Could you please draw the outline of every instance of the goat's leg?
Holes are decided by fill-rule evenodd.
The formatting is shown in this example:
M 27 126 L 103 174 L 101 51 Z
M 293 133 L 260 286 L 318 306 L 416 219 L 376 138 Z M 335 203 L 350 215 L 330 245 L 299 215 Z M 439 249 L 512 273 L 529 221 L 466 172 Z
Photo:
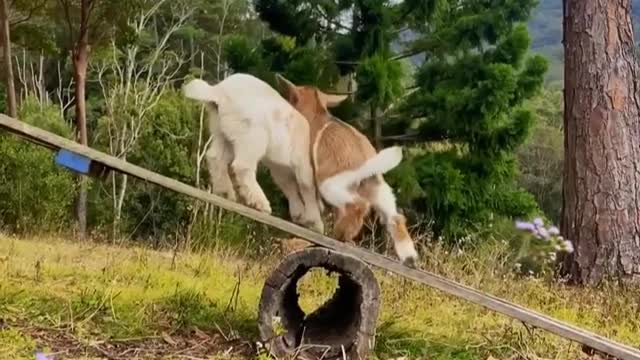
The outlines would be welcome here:
M 295 167 L 295 177 L 298 188 L 304 204 L 304 212 L 300 221 L 303 225 L 308 227 L 319 233 L 324 233 L 324 225 L 321 214 L 321 206 L 317 188 L 316 189 L 313 168 L 309 162 L 302 162 L 300 165 Z
M 205 157 L 209 175 L 209 179 L 213 193 L 235 202 L 237 198 L 229 172 L 229 166 L 233 159 L 233 151 L 228 142 L 224 138 L 220 132 L 212 134 L 212 141 L 206 153 Z
M 318 187 L 323 199 L 335 209 L 334 236 L 339 240 L 347 242 L 353 242 L 353 240 L 360 232 L 364 224 L 364 218 L 369 213 L 370 207 L 369 202 L 354 191 L 348 188 L 348 185 L 339 182 L 335 180 L 339 176 L 334 176 L 323 181 Z
M 415 249 L 413 241 L 406 226 L 406 220 L 404 216 L 398 213 L 397 209 L 396 200 L 392 189 L 381 176 L 378 176 L 377 181 L 368 185 L 365 192 L 367 197 L 372 204 L 386 226 L 386 231 L 393 240 L 395 252 L 401 261 L 407 265 L 413 267 L 418 258 L 418 255 Z
M 256 176 L 258 164 L 266 152 L 266 142 L 267 136 L 258 131 L 254 130 L 233 138 L 234 159 L 230 165 L 235 176 L 238 187 L 238 191 L 247 205 L 263 212 L 270 214 L 272 210 L 268 199 L 257 181 Z
M 298 223 L 299 223 L 304 211 L 304 204 L 300 196 L 293 172 L 289 169 L 282 166 L 269 164 L 269 167 L 271 175 L 275 183 L 281 190 L 287 198 L 289 207 L 289 213 L 292 221 Z

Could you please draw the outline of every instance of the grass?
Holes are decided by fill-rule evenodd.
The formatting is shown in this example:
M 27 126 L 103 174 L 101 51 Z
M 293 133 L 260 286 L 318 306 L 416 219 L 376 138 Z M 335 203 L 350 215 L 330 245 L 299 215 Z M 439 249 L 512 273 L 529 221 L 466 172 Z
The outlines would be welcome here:
M 73 243 L 54 238 L 20 239 L 0 236 L 0 359 L 33 359 L 35 351 L 68 351 L 67 359 L 97 359 L 100 351 L 124 351 L 113 344 L 123 344 L 145 350 L 181 341 L 189 342 L 195 332 L 210 338 L 220 337 L 219 348 L 208 349 L 205 359 L 257 358 L 249 350 L 235 351 L 257 340 L 256 312 L 263 281 L 267 273 L 276 263 L 276 256 L 257 263 L 248 263 L 230 253 L 194 254 L 174 254 L 137 247 L 114 247 L 90 243 Z M 579 346 L 542 331 L 528 328 L 518 322 L 434 290 L 413 284 L 376 270 L 383 294 L 375 354 L 378 359 L 405 357 L 413 359 L 516 359 L 520 358 L 579 359 Z M 428 249 L 427 269 L 632 346 L 640 346 L 640 300 L 632 290 L 621 290 L 613 286 L 594 290 L 567 287 L 546 279 L 520 278 L 510 274 L 500 261 L 502 249 L 494 244 L 466 252 L 448 253 L 443 247 L 435 246 Z M 329 296 L 336 281 L 316 271 L 305 276 L 300 285 L 302 308 L 311 309 Z M 179 351 L 166 351 L 164 359 L 180 359 Z M 223 354 L 231 342 L 236 345 L 229 355 Z

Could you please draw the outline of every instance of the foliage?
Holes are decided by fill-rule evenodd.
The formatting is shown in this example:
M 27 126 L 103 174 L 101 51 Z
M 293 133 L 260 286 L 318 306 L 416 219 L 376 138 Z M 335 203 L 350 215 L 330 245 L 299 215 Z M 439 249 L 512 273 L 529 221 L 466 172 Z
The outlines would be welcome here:
M 349 31 L 342 31 L 344 22 L 338 22 L 333 28 L 314 18 L 307 24 L 297 24 L 294 10 L 306 3 L 311 16 L 319 16 L 314 9 L 315 1 L 298 1 L 294 4 L 259 0 L 258 13 L 273 29 L 295 38 L 298 48 L 311 47 L 323 40 L 325 45 L 318 49 L 331 49 L 342 74 L 355 71 L 358 86 L 357 101 L 372 104 L 371 114 L 397 104 L 404 92 L 402 67 L 390 51 L 397 35 L 394 29 L 409 25 L 415 36 L 407 47 L 411 51 L 428 53 L 427 59 L 415 75 L 415 84 L 418 88 L 392 117 L 383 120 L 384 134 L 416 133 L 415 140 L 420 143 L 445 141 L 448 145 L 437 151 L 427 150 L 412 158 L 412 166 L 404 166 L 394 172 L 396 179 L 403 179 L 402 185 L 412 189 L 399 189 L 405 199 L 409 196 L 411 208 L 433 219 L 434 234 L 459 237 L 474 226 L 481 226 L 496 216 L 529 216 L 537 210 L 534 198 L 521 190 L 514 180 L 517 175 L 515 152 L 526 140 L 533 122 L 532 114 L 524 108 L 524 102 L 533 96 L 542 84 L 547 62 L 540 56 L 527 56 L 530 43 L 526 27 L 519 23 L 527 20 L 535 4 L 533 0 L 505 1 L 490 5 L 483 1 L 467 0 L 459 7 L 451 7 L 440 1 L 424 3 L 408 1 L 394 4 L 381 0 L 342 2 L 329 13 L 328 20 L 336 19 L 350 11 L 354 22 Z M 268 47 L 261 43 L 263 58 L 271 59 L 265 65 L 252 67 L 286 73 L 292 46 L 282 46 L 282 41 L 275 40 Z M 242 45 L 247 56 L 240 56 L 243 52 L 238 45 L 233 53 L 238 62 L 230 61 L 231 67 L 237 69 L 257 52 L 244 41 Z M 319 84 L 318 79 L 303 79 L 296 82 Z M 431 26 L 418 25 L 419 16 Z M 345 65 L 345 61 L 356 61 L 357 66 Z M 375 117 L 370 126 L 378 126 L 379 119 Z M 295 83 L 297 74 L 290 74 Z M 416 181 L 404 181 L 410 176 Z
M 313 37 L 318 31 L 320 27 L 318 16 L 315 9 L 310 6 L 300 6 L 307 1 L 296 0 L 292 1 L 270 0 L 254 0 L 255 8 L 261 19 L 269 24 L 272 30 L 284 35 L 292 36 L 304 43 Z
M 88 123 L 91 146 L 125 156 L 109 147 L 132 135 L 137 126 L 123 126 L 134 117 L 140 129 L 126 155 L 127 160 L 201 187 L 207 187 L 206 166 L 201 162 L 200 179 L 196 179 L 196 159 L 208 134 L 205 128 L 199 141 L 200 109 L 183 101 L 178 90 L 185 76 L 195 74 L 217 82 L 231 70 L 252 73 L 274 85 L 273 72 L 280 72 L 298 84 L 312 84 L 329 91 L 346 91 L 351 77 L 357 84 L 357 93 L 331 112 L 368 134 L 371 127 L 382 124 L 383 136 L 402 135 L 415 141 L 406 145 L 405 160 L 387 176 L 406 212 L 438 233 L 460 238 L 502 216 L 526 216 L 536 211 L 535 199 L 545 214 L 555 220 L 558 207 L 559 127 L 541 119 L 555 117 L 556 98 L 532 97 L 540 84 L 545 62 L 529 53 L 529 40 L 524 26 L 534 1 L 500 1 L 489 7 L 481 0 L 463 0 L 456 9 L 443 0 L 416 1 L 364 0 L 316 1 L 242 0 L 159 2 L 139 0 L 126 4 L 128 11 L 105 17 L 123 2 L 97 1 L 94 16 L 102 32 L 92 32 L 91 68 L 87 85 Z M 130 178 L 126 188 L 122 212 L 122 235 L 159 242 L 189 235 L 193 246 L 216 245 L 219 237 L 233 244 L 258 243 L 274 233 L 234 215 L 208 208 L 204 216 L 194 202 Z M 69 20 L 59 2 L 44 0 L 29 19 L 13 25 L 15 45 L 28 50 L 20 69 L 42 62 L 43 88 L 44 97 L 63 104 L 74 103 L 66 88 L 71 74 L 68 53 L 71 38 L 68 21 L 77 26 L 78 9 L 76 0 L 69 1 Z M 114 218 L 114 184 L 112 178 L 105 182 L 93 182 L 88 223 L 98 232 L 108 229 Z M 116 93 L 118 83 L 142 95 L 148 89 L 147 74 L 153 82 L 168 60 L 176 60 L 156 105 L 159 110 L 150 111 L 124 100 L 124 91 Z M 260 169 L 259 180 L 273 201 L 275 214 L 286 215 L 286 202 L 264 169 Z M 13 11 L 20 16 L 30 14 L 31 1 L 16 0 Z M 169 39 L 163 38 L 177 18 L 186 13 L 191 14 Z M 158 66 L 146 67 L 156 47 L 164 49 Z M 134 21 L 142 14 L 157 6 L 153 16 L 144 24 Z M 144 69 L 136 81 L 118 81 L 136 69 Z M 30 74 L 19 73 L 26 84 L 35 83 Z M 74 107 L 64 105 L 63 114 L 69 119 Z M 2 217 L 12 228 L 16 220 Z M 416 67 L 412 73 L 406 62 Z M 549 7 L 546 0 L 539 7 Z
M 539 56 L 526 57 L 530 42 L 525 26 L 517 24 L 527 19 L 534 2 L 529 0 L 501 2 L 500 6 L 489 5 L 482 1 L 468 0 L 465 5 L 444 11 L 442 26 L 414 42 L 414 47 L 424 47 L 432 56 L 427 59 L 416 75 L 416 83 L 419 87 L 402 107 L 402 127 L 410 128 L 415 124 L 415 130 L 410 130 L 419 142 L 443 142 L 448 145 L 438 150 L 428 150 L 414 160 L 416 177 L 425 194 L 411 202 L 412 206 L 428 214 L 434 219 L 433 230 L 436 236 L 442 235 L 455 238 L 462 236 L 472 226 L 483 226 L 495 216 L 521 217 L 533 214 L 537 207 L 532 196 L 521 190 L 514 181 L 516 174 L 515 150 L 526 140 L 533 122 L 532 114 L 523 107 L 524 101 L 532 97 L 541 86 L 547 66 L 546 60 Z
M 163 95 L 158 103 L 151 111 L 147 120 L 150 126 L 145 126 L 141 135 L 129 156 L 130 161 L 143 167 L 152 169 L 161 174 L 186 183 L 193 183 L 195 179 L 195 163 L 192 150 L 197 129 L 196 119 L 199 115 L 199 111 L 177 91 L 171 91 Z M 162 238 L 167 235 L 175 233 L 176 229 L 184 228 L 189 218 L 189 202 L 180 195 L 162 188 L 142 183 L 135 183 L 130 185 L 130 193 L 126 200 L 123 211 L 127 216 L 129 231 L 135 231 L 134 235 L 142 237 Z
M 12 231 L 32 233 L 61 230 L 69 226 L 72 208 L 74 183 L 70 173 L 56 166 L 51 152 L 8 134 L 0 134 L 0 184 L 0 226 L 8 227 Z M 56 106 L 40 104 L 32 98 L 27 98 L 22 104 L 19 110 L 19 117 L 27 123 L 69 138 L 73 131 L 60 115 L 60 111 Z
M 536 117 L 536 123 L 532 130 L 532 134 L 525 144 L 519 149 L 517 155 L 519 167 L 518 182 L 521 186 L 534 196 L 544 214 L 554 222 L 559 222 L 562 202 L 562 181 L 564 142 L 562 127 L 563 118 L 562 90 L 544 89 L 540 94 L 528 102 L 528 107 Z
M 250 73 L 275 86 L 275 81 L 273 77 L 273 72 L 278 72 L 294 82 L 300 84 L 306 84 L 327 87 L 335 83 L 338 75 L 338 71 L 332 60 L 328 50 L 314 45 L 298 46 L 295 38 L 282 35 L 275 35 L 256 42 L 242 36 L 234 36 L 227 41 L 225 50 L 230 68 L 237 72 Z
M 363 61 L 356 70 L 356 80 L 358 84 L 357 99 L 364 102 L 371 102 L 378 108 L 385 109 L 404 94 L 404 87 L 402 83 L 403 77 L 403 73 L 402 64 L 385 56 L 381 52 Z

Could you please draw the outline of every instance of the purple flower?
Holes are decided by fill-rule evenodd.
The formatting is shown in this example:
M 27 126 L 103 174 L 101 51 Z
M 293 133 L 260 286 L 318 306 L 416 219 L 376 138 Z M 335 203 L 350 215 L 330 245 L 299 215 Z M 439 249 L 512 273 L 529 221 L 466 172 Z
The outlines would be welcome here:
M 47 357 L 44 353 L 41 352 L 37 352 L 36 355 L 36 360 L 53 360 L 53 358 L 51 358 Z
M 520 221 L 516 221 L 515 225 L 517 229 L 521 230 L 534 231 L 535 231 L 535 227 L 534 224 L 527 222 Z
M 555 226 L 551 226 L 548 230 L 549 234 L 553 236 L 556 236 L 560 234 L 559 229 Z
M 542 219 L 538 217 L 533 220 L 533 224 L 537 227 L 541 227 L 545 224 L 544 223 Z
M 539 238 L 542 238 L 546 240 L 549 240 L 550 235 L 547 229 L 543 227 L 541 227 L 537 229 L 537 233 L 539 236 Z

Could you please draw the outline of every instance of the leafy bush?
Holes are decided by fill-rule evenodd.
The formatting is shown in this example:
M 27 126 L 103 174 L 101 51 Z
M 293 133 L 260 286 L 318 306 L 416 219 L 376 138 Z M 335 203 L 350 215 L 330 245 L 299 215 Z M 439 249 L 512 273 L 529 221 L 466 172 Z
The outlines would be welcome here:
M 440 148 L 428 147 L 413 159 L 417 181 L 424 194 L 411 202 L 411 206 L 433 219 L 433 235 L 454 239 L 487 225 L 496 217 L 529 217 L 537 211 L 536 200 L 516 183 L 517 170 L 515 153 L 528 137 L 534 118 L 524 106 L 525 101 L 534 96 L 542 84 L 548 61 L 540 56 L 527 56 L 530 42 L 526 27 L 519 22 L 527 19 L 533 5 L 531 1 L 521 0 L 496 8 L 481 1 L 469 1 L 470 5 L 449 9 L 441 15 L 448 19 L 432 33 L 421 39 L 421 44 L 439 55 L 428 57 L 416 74 L 416 83 L 419 87 L 402 107 L 405 129 L 417 128 L 405 132 L 423 143 L 442 144 Z M 490 18 L 501 18 L 499 23 L 484 22 Z
M 72 208 L 75 192 L 73 176 L 70 172 L 55 165 L 52 152 L 27 142 L 12 135 L 1 133 L 0 138 L 0 185 L 0 223 L 12 231 L 23 233 L 46 231 L 57 231 L 67 227 L 72 219 Z M 72 129 L 62 118 L 60 110 L 57 106 L 41 104 L 32 98 L 26 98 L 19 110 L 19 118 L 27 123 L 69 138 L 72 134 Z
M 226 246 L 245 249 L 250 243 L 262 241 L 272 233 L 243 217 L 210 207 L 205 215 L 203 205 L 188 197 L 136 179 L 129 179 L 119 226 L 119 235 L 136 239 L 150 239 L 154 245 L 174 244 L 178 240 L 183 240 L 191 228 L 191 246 L 198 249 Z M 201 105 L 185 98 L 180 90 L 166 90 L 157 104 L 148 114 L 139 137 L 127 157 L 127 161 L 174 179 L 192 185 L 196 185 L 196 158 L 200 123 Z M 114 219 L 112 179 L 104 183 L 97 183 L 91 194 L 91 223 L 94 229 L 110 231 Z M 258 180 L 270 199 L 275 213 L 286 217 L 286 200 L 275 186 L 267 172 L 260 168 Z M 205 189 L 208 185 L 206 161 L 202 161 L 200 172 L 200 186 Z M 201 144 L 205 143 L 209 135 L 207 121 L 205 114 Z M 194 206 L 200 206 L 197 219 L 192 219 Z M 100 147 L 107 146 L 102 138 Z
M 536 117 L 536 124 L 532 131 L 532 135 L 524 145 L 518 151 L 518 160 L 520 172 L 518 176 L 518 183 L 535 197 L 541 209 L 553 222 L 559 223 L 562 200 L 563 149 L 562 114 L 562 91 L 545 89 L 542 93 L 530 102 L 529 107 Z

